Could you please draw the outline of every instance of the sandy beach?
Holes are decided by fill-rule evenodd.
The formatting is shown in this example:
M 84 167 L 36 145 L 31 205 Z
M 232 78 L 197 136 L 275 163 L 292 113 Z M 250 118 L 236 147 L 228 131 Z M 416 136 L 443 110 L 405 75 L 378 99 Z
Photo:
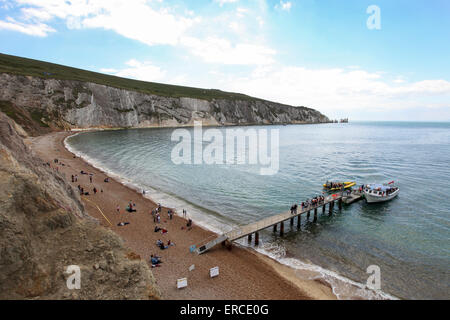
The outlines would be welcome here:
M 330 287 L 322 281 L 304 280 L 294 270 L 252 250 L 235 246 L 231 250 L 218 246 L 206 254 L 200 255 L 188 252 L 191 245 L 200 243 L 216 234 L 197 226 L 193 220 L 193 229 L 186 229 L 186 222 L 181 213 L 176 213 L 171 221 L 168 217 L 167 208 L 163 207 L 160 224 L 154 223 L 151 211 L 158 205 L 137 192 L 110 178 L 108 184 L 103 180 L 108 176 L 103 172 L 91 166 L 81 159 L 75 156 L 64 147 L 63 140 L 72 132 L 57 132 L 34 138 L 29 138 L 27 141 L 35 154 L 45 162 L 49 162 L 54 169 L 64 174 L 67 180 L 71 182 L 71 175 L 78 174 L 78 182 L 70 183 L 75 190 L 80 184 L 90 195 L 81 197 L 87 212 L 103 226 L 112 230 L 119 235 L 130 250 L 148 262 L 151 254 L 160 256 L 163 262 L 160 267 L 151 269 L 165 299 L 336 299 Z M 166 244 L 170 240 L 176 245 L 161 251 L 155 244 L 159 238 Z M 188 287 L 177 290 L 176 279 L 188 277 Z M 220 276 L 210 279 L 209 269 L 216 266 L 220 267 Z M 136 204 L 137 212 L 131 213 L 124 210 L 130 201 Z M 169 231 L 165 235 L 154 231 L 156 225 Z M 82 170 L 93 174 L 93 182 L 90 183 L 88 175 L 79 174 Z M 118 226 L 119 222 L 129 222 L 128 226 Z M 190 265 L 195 265 L 195 270 L 189 271 Z M 53 163 L 55 158 L 59 160 L 59 164 Z M 116 206 L 120 206 L 120 213 L 117 212 Z M 96 195 L 93 191 L 94 187 L 98 190 Z

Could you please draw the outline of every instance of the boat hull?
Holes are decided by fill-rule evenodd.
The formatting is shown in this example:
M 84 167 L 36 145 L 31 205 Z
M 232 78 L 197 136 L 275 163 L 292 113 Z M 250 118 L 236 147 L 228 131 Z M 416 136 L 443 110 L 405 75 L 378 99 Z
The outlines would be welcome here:
M 367 192 L 364 192 L 365 200 L 366 198 L 367 203 L 374 203 L 385 202 L 391 200 L 396 197 L 399 193 L 399 190 L 397 190 L 391 194 L 385 196 L 381 196 L 376 194 L 372 194 Z

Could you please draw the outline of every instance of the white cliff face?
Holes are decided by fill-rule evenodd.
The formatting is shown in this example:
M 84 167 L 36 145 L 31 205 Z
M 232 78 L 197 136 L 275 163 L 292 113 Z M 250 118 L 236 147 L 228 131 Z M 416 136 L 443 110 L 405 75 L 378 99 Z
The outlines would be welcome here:
M 257 99 L 251 100 L 240 100 L 212 99 L 211 101 L 185 97 L 180 98 L 159 96 L 105 86 L 93 83 L 65 80 L 46 79 L 6 74 L 0 74 L 0 100 L 11 102 L 13 106 L 26 109 L 29 113 L 38 111 L 42 121 L 52 127 L 61 128 L 118 127 L 186 126 L 191 125 L 197 120 L 207 125 L 254 124 L 315 123 L 329 122 L 328 118 L 317 111 L 309 108 L 289 106 Z

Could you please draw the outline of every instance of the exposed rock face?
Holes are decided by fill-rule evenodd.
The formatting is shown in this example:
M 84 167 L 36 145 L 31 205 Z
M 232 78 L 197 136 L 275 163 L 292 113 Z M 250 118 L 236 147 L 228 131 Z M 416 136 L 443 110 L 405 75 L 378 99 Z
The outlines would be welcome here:
M 29 148 L 24 143 L 22 137 L 26 133 L 0 111 L 0 299 L 133 299 L 159 298 L 159 292 L 152 274 L 146 263 L 138 259 L 125 249 L 120 238 L 112 232 L 101 227 L 86 214 L 78 196 L 59 173 L 53 171 L 31 155 Z M 66 281 L 69 276 L 65 271 L 68 265 L 78 265 L 81 270 L 81 290 L 67 290 Z
M 239 124 L 243 125 L 258 124 L 316 123 L 330 122 L 328 118 L 317 111 L 306 107 L 294 107 L 257 99 L 241 100 L 212 99 L 211 101 L 188 98 L 175 98 L 152 95 L 110 87 L 93 83 L 87 83 L 76 81 L 48 79 L 6 74 L 0 74 L 0 101 L 9 101 L 16 110 L 25 110 L 31 114 L 45 126 L 56 128 L 122 127 L 180 126 L 187 125 L 192 125 L 194 120 L 202 120 L 205 125 L 224 125 Z

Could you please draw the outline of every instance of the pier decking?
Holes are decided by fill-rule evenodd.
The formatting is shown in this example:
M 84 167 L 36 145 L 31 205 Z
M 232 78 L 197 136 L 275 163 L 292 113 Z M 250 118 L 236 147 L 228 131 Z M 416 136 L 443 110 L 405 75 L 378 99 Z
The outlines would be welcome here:
M 197 253 L 200 254 L 204 253 L 219 243 L 227 243 L 231 245 L 231 242 L 247 236 L 250 242 L 254 233 L 255 239 L 255 245 L 259 245 L 259 231 L 273 226 L 273 232 L 277 232 L 278 225 L 280 225 L 280 235 L 284 235 L 284 222 L 290 219 L 290 225 L 293 226 L 296 218 L 297 218 L 297 228 L 300 229 L 301 223 L 301 216 L 306 213 L 308 220 L 312 211 L 314 214 L 313 222 L 317 222 L 317 217 L 318 209 L 322 207 L 322 213 L 325 213 L 327 203 L 330 216 L 332 213 L 336 201 L 338 203 L 339 209 L 342 209 L 343 199 L 349 199 L 353 199 L 350 203 L 356 201 L 357 195 L 355 195 L 349 198 L 349 194 L 345 196 L 343 192 L 327 196 L 322 202 L 314 206 L 309 206 L 302 209 L 298 208 L 296 213 L 291 213 L 290 211 L 278 214 L 247 225 L 237 227 L 230 231 L 221 235 L 210 241 L 202 245 L 197 249 Z
M 357 190 L 353 190 L 350 194 L 344 193 L 343 198 L 342 198 L 344 203 L 346 204 L 350 204 L 357 201 L 361 200 L 363 197 L 363 193 Z

